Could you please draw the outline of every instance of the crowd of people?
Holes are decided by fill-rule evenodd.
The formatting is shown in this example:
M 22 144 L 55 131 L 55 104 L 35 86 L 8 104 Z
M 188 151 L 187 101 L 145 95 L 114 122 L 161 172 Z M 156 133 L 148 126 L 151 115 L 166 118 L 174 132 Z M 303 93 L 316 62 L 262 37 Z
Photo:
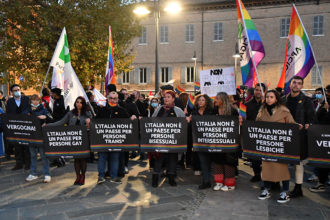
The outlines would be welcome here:
M 105 152 L 91 153 L 89 158 L 74 158 L 74 167 L 76 175 L 75 185 L 84 185 L 87 168 L 87 163 L 97 159 L 98 167 L 98 185 L 108 180 L 115 183 L 121 183 L 122 177 L 129 172 L 128 165 L 129 158 L 140 156 L 141 160 L 148 159 L 152 172 L 151 187 L 158 187 L 160 178 L 166 176 L 171 186 L 176 186 L 177 167 L 188 166 L 193 169 L 196 176 L 202 174 L 202 182 L 197 188 L 202 189 L 212 188 L 216 191 L 231 191 L 235 189 L 238 172 L 238 160 L 243 156 L 240 150 L 233 153 L 220 153 L 196 152 L 192 150 L 191 120 L 193 116 L 213 115 L 238 117 L 241 125 L 244 119 L 239 114 L 239 103 L 243 101 L 246 105 L 246 120 L 287 123 L 297 123 L 299 127 L 303 146 L 307 141 L 307 130 L 311 124 L 330 124 L 329 102 L 330 98 L 330 84 L 323 93 L 322 88 L 317 89 L 311 98 L 302 91 L 304 80 L 296 75 L 291 81 L 289 94 L 283 95 L 280 90 L 270 90 L 262 83 L 256 84 L 254 88 L 243 91 L 237 88 L 237 94 L 232 96 L 220 91 L 213 100 L 207 94 L 196 94 L 193 109 L 188 108 L 188 94 L 184 92 L 177 94 L 171 85 L 163 85 L 159 93 L 154 96 L 147 97 L 138 91 L 133 91 L 130 95 L 127 89 L 117 90 L 116 86 L 111 84 L 107 88 L 107 101 L 105 106 L 98 105 L 91 90 L 86 91 L 89 101 L 81 96 L 76 99 L 73 109 L 66 109 L 61 89 L 55 88 L 50 90 L 46 87 L 42 91 L 42 97 L 35 95 L 29 97 L 22 94 L 20 86 L 15 84 L 10 87 L 12 97 L 5 99 L 0 91 L 0 113 L 33 115 L 39 118 L 42 126 L 76 125 L 85 126 L 89 129 L 93 118 L 129 118 L 133 120 L 138 120 L 144 117 L 185 117 L 188 123 L 188 136 L 187 151 L 183 153 L 167 153 L 151 152 L 147 154 L 143 152 Z M 277 187 L 282 183 L 281 192 L 277 202 L 286 203 L 292 198 L 303 196 L 302 186 L 303 182 L 304 167 L 307 161 L 303 159 L 306 152 L 302 149 L 301 161 L 295 168 L 295 186 L 290 193 L 289 188 L 290 176 L 288 164 L 264 161 L 254 159 L 248 161 L 251 165 L 254 174 L 250 181 L 255 182 L 263 181 L 262 189 L 258 199 L 263 200 L 270 198 L 272 188 Z M 6 159 L 10 159 L 10 154 L 15 154 L 16 165 L 12 170 L 25 169 L 31 171 L 25 181 L 32 181 L 38 179 L 37 168 L 37 156 L 39 152 L 42 161 L 45 184 L 51 182 L 50 165 L 55 165 L 59 167 L 65 165 L 65 158 L 59 158 L 49 162 L 42 146 L 35 146 L 31 145 L 28 147 L 10 143 L 4 138 Z M 313 180 L 317 180 L 317 184 L 309 189 L 313 192 L 325 192 L 330 168 L 316 167 L 314 171 Z M 307 145 L 300 148 L 307 149 Z

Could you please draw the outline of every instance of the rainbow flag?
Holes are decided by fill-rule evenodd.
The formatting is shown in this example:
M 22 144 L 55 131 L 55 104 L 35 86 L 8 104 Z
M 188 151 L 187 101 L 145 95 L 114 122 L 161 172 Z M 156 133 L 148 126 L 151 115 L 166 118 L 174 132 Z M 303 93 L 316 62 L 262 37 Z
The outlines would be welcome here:
M 238 37 L 239 53 L 241 57 L 240 59 L 240 63 L 242 75 L 243 84 L 252 87 L 257 81 L 257 70 L 256 68 L 261 61 L 265 56 L 265 52 L 263 44 L 261 39 L 251 18 L 243 4 L 240 0 L 236 0 L 237 7 L 238 23 Z M 251 53 L 253 55 L 251 58 Z
M 116 80 L 114 72 L 114 67 L 113 50 L 113 44 L 112 37 L 111 26 L 109 26 L 109 42 L 108 51 L 107 64 L 106 68 L 105 85 L 105 90 L 107 94 L 107 86 L 110 84 L 116 84 Z
M 194 85 L 195 90 L 200 90 L 200 82 L 195 82 Z
M 286 47 L 285 58 L 283 69 L 281 77 L 277 86 L 284 89 L 285 94 L 287 94 L 291 91 L 289 87 L 292 77 L 297 76 L 304 78 L 306 77 L 315 63 L 314 53 L 312 48 L 306 31 L 301 20 L 297 10 L 293 3 L 289 33 L 287 39 Z
M 185 92 L 185 90 L 179 86 L 176 86 L 178 87 L 174 90 L 179 94 L 180 94 L 184 92 Z
M 244 120 L 246 117 L 246 105 L 241 102 L 239 108 L 239 114 Z
M 189 95 L 188 102 L 187 103 L 187 107 L 188 105 L 190 109 L 193 109 L 194 107 L 194 98 L 190 93 Z

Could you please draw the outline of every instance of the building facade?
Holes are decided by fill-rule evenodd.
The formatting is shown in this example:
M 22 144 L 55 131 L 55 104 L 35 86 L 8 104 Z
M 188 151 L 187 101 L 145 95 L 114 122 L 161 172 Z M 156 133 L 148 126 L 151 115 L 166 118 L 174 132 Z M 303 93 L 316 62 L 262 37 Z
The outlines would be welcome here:
M 180 86 L 188 91 L 193 91 L 195 61 L 191 58 L 196 57 L 196 81 L 199 81 L 199 71 L 219 67 L 235 66 L 235 60 L 237 65 L 236 80 L 239 86 L 242 82 L 239 64 L 239 60 L 234 58 L 238 32 L 236 2 L 235 0 L 180 0 L 183 9 L 178 15 L 169 15 L 160 9 L 159 27 L 159 43 L 158 47 L 159 61 L 159 85 L 167 84 L 170 80 L 174 81 L 174 86 Z M 307 0 L 298 0 L 294 1 L 284 0 L 242 0 L 252 19 L 264 44 L 266 55 L 258 67 L 259 76 L 261 81 L 266 83 L 271 88 L 275 88 L 279 80 L 283 66 L 285 53 L 286 39 L 289 30 L 292 2 L 295 2 L 311 42 L 325 85 L 330 84 L 330 58 L 327 54 L 330 49 L 330 43 L 326 40 L 330 33 L 330 0 L 317 1 Z M 126 73 L 121 73 L 118 77 L 119 88 L 124 87 L 130 90 L 136 89 L 147 92 L 155 90 L 155 19 L 153 13 L 141 19 L 142 28 L 140 37 L 134 40 L 132 46 L 136 57 L 132 65 L 133 71 Z M 320 79 L 314 66 L 310 74 L 305 78 L 304 89 L 313 89 L 321 86 Z M 168 1 L 163 0 L 160 8 Z M 154 3 L 150 2 L 151 10 Z

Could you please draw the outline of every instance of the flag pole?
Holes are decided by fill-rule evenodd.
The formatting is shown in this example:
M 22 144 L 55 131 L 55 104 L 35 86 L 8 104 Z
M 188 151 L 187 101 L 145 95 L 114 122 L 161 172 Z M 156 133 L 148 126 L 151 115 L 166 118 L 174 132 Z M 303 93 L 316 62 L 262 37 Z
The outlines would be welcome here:
M 50 68 L 51 67 L 49 63 L 48 69 L 46 73 L 45 79 L 44 79 L 40 93 L 40 96 L 42 96 L 42 91 L 45 85 L 48 75 Z
M 258 79 L 259 83 L 261 83 L 257 69 L 254 59 L 252 55 L 252 49 L 250 43 L 249 37 L 247 32 L 245 23 L 244 18 L 242 11 L 241 4 L 241 0 L 238 0 L 240 9 L 240 12 L 243 24 L 244 24 L 244 28 L 248 42 L 249 52 L 250 56 L 252 60 L 253 65 L 255 69 L 257 77 L 257 81 Z M 262 94 L 263 98 L 265 94 L 265 93 L 263 88 L 264 87 L 260 86 Z
M 294 3 L 293 6 L 296 12 L 301 24 L 303 29 L 306 34 L 306 36 L 308 40 L 310 43 L 311 51 L 313 55 L 315 62 L 317 72 L 320 78 L 322 88 L 322 92 L 325 100 L 325 103 L 328 103 L 325 92 L 322 76 L 321 76 L 319 68 L 316 57 L 314 53 L 314 51 L 312 45 L 305 28 L 303 24 L 302 20 L 296 7 Z

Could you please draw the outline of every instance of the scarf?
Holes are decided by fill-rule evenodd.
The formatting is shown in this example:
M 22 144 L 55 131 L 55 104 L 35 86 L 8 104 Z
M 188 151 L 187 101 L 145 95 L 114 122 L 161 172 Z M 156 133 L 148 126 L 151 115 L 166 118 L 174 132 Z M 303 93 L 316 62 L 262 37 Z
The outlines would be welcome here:
M 272 116 L 273 115 L 273 111 L 272 111 L 276 105 L 276 103 L 275 103 L 271 105 L 266 104 L 266 106 L 268 113 Z

